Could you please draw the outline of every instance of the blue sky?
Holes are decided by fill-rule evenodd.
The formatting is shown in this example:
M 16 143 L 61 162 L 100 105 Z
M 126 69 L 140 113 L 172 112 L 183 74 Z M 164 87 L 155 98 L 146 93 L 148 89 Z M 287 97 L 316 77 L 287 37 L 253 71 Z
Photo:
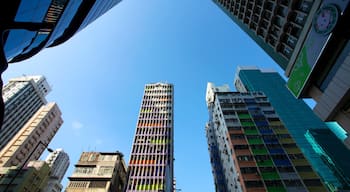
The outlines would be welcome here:
M 281 72 L 278 66 L 227 16 L 210 0 L 150 0 L 146 1 L 128 0 L 122 2 L 67 42 L 57 47 L 46 49 L 30 59 L 20 63 L 11 64 L 3 76 L 5 83 L 12 77 L 41 74 L 46 76 L 52 88 L 52 92 L 47 96 L 47 100 L 57 102 L 62 112 L 64 123 L 50 144 L 50 148 L 63 148 L 70 156 L 71 164 L 65 176 L 70 176 L 82 151 L 120 151 L 124 153 L 126 162 L 128 162 L 145 83 L 160 82 L 174 83 L 175 89 L 175 174 L 178 188 L 189 192 L 204 191 L 215 191 L 205 136 L 205 126 L 208 116 L 205 100 L 206 83 L 210 81 L 217 85 L 228 84 L 233 89 L 232 83 L 237 65 L 246 65 L 272 69 Z M 66 188 L 67 179 L 62 182 Z

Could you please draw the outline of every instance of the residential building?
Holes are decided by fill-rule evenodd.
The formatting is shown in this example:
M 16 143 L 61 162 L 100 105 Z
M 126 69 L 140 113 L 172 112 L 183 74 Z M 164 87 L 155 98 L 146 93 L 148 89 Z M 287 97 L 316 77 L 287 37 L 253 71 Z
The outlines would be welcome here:
M 329 166 L 330 164 L 324 161 L 323 156 L 320 156 L 305 136 L 309 132 L 313 132 L 313 130 L 324 133 L 325 130 L 329 135 L 329 142 L 340 143 L 343 148 L 345 143 L 349 143 L 349 137 L 343 144 L 332 131 L 330 131 L 328 126 L 317 117 L 306 103 L 302 100 L 296 99 L 286 86 L 286 81 L 276 72 L 272 70 L 261 70 L 255 67 L 238 67 L 235 76 L 234 83 L 237 91 L 242 92 L 262 91 L 268 97 L 270 102 L 297 144 L 313 167 L 314 168 L 331 191 L 342 189 L 348 185 L 342 182 L 342 177 L 334 171 L 334 166 Z M 339 152 L 338 156 L 344 155 Z
M 45 189 L 43 190 L 46 192 L 58 192 L 62 191 L 63 187 L 61 183 L 62 180 L 69 166 L 69 158 L 68 154 L 63 151 L 63 149 L 56 149 L 48 155 L 45 161 L 49 166 L 50 168 L 50 173 L 48 183 Z
M 49 143 L 60 127 L 62 125 L 63 121 L 61 117 L 61 113 L 56 103 L 48 103 L 40 108 L 34 115 L 21 129 L 10 141 L 0 152 L 0 167 L 7 167 L 16 166 L 20 167 L 27 162 L 33 160 L 38 160 L 42 153 L 47 147 Z
M 336 121 L 350 134 L 350 76 L 348 75 L 350 71 L 350 50 L 348 21 L 350 18 L 350 13 L 349 0 L 340 1 L 326 0 L 283 0 L 279 1 L 259 0 L 255 1 L 237 0 L 213 0 L 222 10 L 268 54 L 272 57 L 277 64 L 285 71 L 285 75 L 289 77 L 287 86 L 294 95 L 298 98 L 307 98 L 312 97 L 316 102 L 314 112 L 324 121 Z
M 1 128 L 0 135 L 0 150 L 4 148 L 7 143 L 12 139 L 34 114 L 38 111 L 40 107 L 44 106 L 47 102 L 45 97 L 51 90 L 51 89 L 45 77 L 40 75 L 36 76 L 24 76 L 16 78 L 10 79 L 8 83 L 4 87 L 2 96 L 4 100 L 5 107 L 3 124 Z
M 173 114 L 174 93 L 172 84 L 164 83 L 145 84 L 144 93 L 138 119 L 137 125 L 130 158 L 128 170 L 128 180 L 126 188 L 126 192 L 147 191 L 156 191 L 173 192 L 174 170 L 174 143 Z
M 75 166 L 75 169 L 72 175 L 68 177 L 69 181 L 68 185 L 65 190 L 65 192 L 77 192 L 75 191 L 84 192 L 96 191 L 101 192 L 123 192 L 126 182 L 126 173 L 127 169 L 123 158 L 123 154 L 117 151 L 118 152 L 84 152 L 82 153 L 78 162 Z
M 267 97 L 263 92 L 231 92 L 228 86 L 224 86 L 218 87 L 208 82 L 206 98 L 209 114 L 209 121 L 206 128 L 209 152 L 212 164 L 213 173 L 217 192 L 224 191 L 250 191 L 254 192 L 267 191 L 328 191 L 317 174 L 311 166 L 272 106 Z M 221 186 L 216 182 L 222 182 L 225 186 Z M 220 175 L 216 175 L 217 171 Z
M 30 161 L 27 166 L 19 170 L 18 167 L 4 167 L 0 169 L 0 191 L 10 192 L 11 191 L 32 192 L 43 191 L 46 185 L 49 178 L 50 168 L 45 161 Z

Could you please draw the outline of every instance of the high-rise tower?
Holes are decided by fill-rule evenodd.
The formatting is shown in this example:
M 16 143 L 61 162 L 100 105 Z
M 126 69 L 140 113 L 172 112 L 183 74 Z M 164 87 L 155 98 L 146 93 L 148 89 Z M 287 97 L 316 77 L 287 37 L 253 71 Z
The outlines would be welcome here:
M 234 82 L 236 89 L 241 92 L 262 91 L 268 97 L 270 102 L 297 144 L 305 155 L 309 162 L 318 173 L 330 190 L 337 190 L 350 184 L 347 182 L 341 182 L 345 176 L 337 173 L 338 172 L 349 171 L 347 170 L 333 172 L 340 169 L 340 167 L 336 168 L 337 164 L 325 162 L 324 156 L 319 156 L 312 145 L 307 139 L 306 134 L 311 133 L 318 133 L 319 137 L 323 134 L 327 133 L 329 143 L 341 143 L 335 135 L 331 132 L 326 124 L 320 120 L 306 104 L 303 100 L 297 100 L 286 87 L 286 82 L 277 72 L 269 70 L 261 70 L 255 67 L 238 67 L 235 77 Z M 337 148 L 332 149 L 339 152 L 341 151 L 346 154 L 338 154 L 338 157 L 342 156 L 344 157 L 348 156 L 345 147 L 343 143 Z M 332 157 L 337 157 L 336 153 L 332 153 Z M 349 137 L 346 142 L 349 147 Z
M 129 163 L 128 174 L 128 180 L 126 188 L 126 192 L 145 191 L 156 191 L 173 192 L 173 167 L 174 151 L 173 108 L 174 93 L 173 92 L 173 85 L 165 83 L 155 83 L 153 84 L 146 84 L 143 97 L 138 120 Z
M 0 150 L 11 140 L 32 116 L 36 113 L 39 108 L 47 103 L 45 97 L 51 90 L 45 77 L 43 76 L 24 76 L 22 77 L 14 78 L 9 80 L 9 83 L 4 86 L 3 91 L 3 96 L 5 107 L 3 124 L 1 128 L 0 135 Z
M 209 121 L 206 127 L 208 145 L 217 192 L 236 191 L 260 192 L 265 191 L 327 191 L 325 187 L 318 176 L 312 168 L 282 122 L 267 98 L 262 92 L 249 92 L 243 93 L 230 91 L 228 86 L 216 87 L 212 83 L 208 83 L 206 98 L 209 114 Z
M 64 190 L 67 192 L 78 192 L 76 191 L 85 192 L 97 191 L 110 192 L 122 192 L 126 182 L 126 166 L 123 158 L 123 154 L 117 151 L 118 152 L 83 152 L 77 164 L 75 164 L 75 169 L 73 174 L 69 178 L 69 182 L 67 188 Z
M 34 115 L 20 130 L 0 152 L 0 167 L 20 166 L 27 162 L 31 160 L 38 160 L 42 153 L 47 147 L 49 143 L 60 127 L 62 125 L 63 121 L 61 117 L 61 112 L 56 103 L 49 103 L 40 108 Z
M 68 154 L 63 151 L 63 149 L 57 149 L 55 150 L 49 154 L 45 161 L 49 164 L 50 170 L 50 177 L 47 185 L 44 191 L 49 192 L 59 192 L 61 191 L 63 187 L 61 183 L 62 180 L 68 168 L 70 161 L 69 163 L 69 158 Z
M 329 0 L 282 0 L 278 1 L 262 0 L 213 0 L 233 21 L 257 43 L 266 53 L 270 55 L 281 68 L 285 71 L 285 75 L 289 77 L 287 85 L 296 98 L 307 98 L 312 97 L 316 102 L 314 112 L 324 121 L 336 121 L 350 134 L 350 76 L 348 75 L 350 72 L 350 45 L 349 36 L 350 32 L 348 22 L 350 18 L 350 0 L 339 1 Z

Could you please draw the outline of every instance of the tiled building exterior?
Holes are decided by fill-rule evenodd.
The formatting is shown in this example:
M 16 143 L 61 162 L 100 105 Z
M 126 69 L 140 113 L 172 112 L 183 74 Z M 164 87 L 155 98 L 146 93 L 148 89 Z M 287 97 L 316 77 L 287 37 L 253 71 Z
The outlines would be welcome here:
M 144 94 L 137 124 L 128 170 L 128 181 L 126 191 L 128 192 L 145 191 L 158 191 L 173 192 L 173 168 L 174 150 L 173 145 L 174 141 L 173 118 L 173 104 L 174 98 L 173 85 L 166 83 L 156 83 L 152 84 L 146 84 L 145 87 Z
M 305 136 L 309 130 L 329 130 L 328 126 L 318 118 L 304 101 L 296 99 L 286 87 L 286 82 L 277 72 L 269 70 L 261 70 L 255 67 L 238 67 L 235 76 L 234 83 L 237 91 L 241 92 L 262 91 L 268 97 L 270 102 L 297 144 L 312 166 L 318 173 L 330 190 L 337 190 L 343 187 L 341 183 L 342 178 L 336 175 L 333 170 L 336 165 L 329 167 L 329 163 L 324 162 L 322 156 L 318 155 L 310 143 Z M 333 133 L 330 130 L 329 135 L 329 142 L 334 143 L 340 143 Z M 338 148 L 344 147 L 342 143 Z
M 48 103 L 40 108 L 33 116 L 0 152 L 0 167 L 21 166 L 25 161 L 30 160 L 38 160 L 39 158 L 63 123 L 61 116 L 61 112 L 56 103 Z
M 217 182 L 216 169 L 220 163 L 221 179 L 225 181 L 225 186 L 216 185 L 216 192 L 225 191 L 308 191 L 327 191 L 319 177 L 314 171 L 277 115 L 266 96 L 261 92 L 249 92 L 245 93 L 231 92 L 228 87 L 215 87 L 212 83 L 208 83 L 206 99 L 210 116 L 210 120 L 206 128 L 210 155 L 212 163 L 213 155 L 218 156 L 216 164 L 212 164 L 215 184 Z M 214 154 L 211 149 L 213 145 L 217 146 Z

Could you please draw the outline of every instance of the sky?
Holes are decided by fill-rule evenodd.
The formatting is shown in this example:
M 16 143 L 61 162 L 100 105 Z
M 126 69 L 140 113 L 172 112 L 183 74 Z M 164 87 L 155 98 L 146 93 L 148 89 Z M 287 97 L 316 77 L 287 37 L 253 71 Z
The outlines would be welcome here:
M 62 112 L 63 124 L 49 145 L 51 149 L 62 148 L 69 154 L 71 163 L 65 177 L 70 176 L 74 170 L 74 166 L 83 151 L 113 152 L 118 150 L 124 154 L 126 163 L 128 163 L 145 83 L 166 82 L 174 84 L 174 109 L 175 157 L 174 172 L 178 189 L 186 192 L 215 191 L 205 133 L 205 125 L 208 119 L 205 97 L 207 82 L 212 82 L 217 85 L 229 84 L 232 90 L 235 71 L 237 66 L 255 66 L 282 72 L 276 63 L 260 48 L 221 10 L 210 0 L 150 0 L 146 1 L 132 0 L 125 0 L 63 44 L 53 48 L 47 48 L 28 60 L 10 65 L 3 77 L 5 84 L 10 78 L 26 75 L 44 75 L 53 89 L 46 98 L 57 103 Z M 64 178 L 62 186 L 67 187 L 68 179 Z M 47 152 L 42 158 L 46 158 Z

